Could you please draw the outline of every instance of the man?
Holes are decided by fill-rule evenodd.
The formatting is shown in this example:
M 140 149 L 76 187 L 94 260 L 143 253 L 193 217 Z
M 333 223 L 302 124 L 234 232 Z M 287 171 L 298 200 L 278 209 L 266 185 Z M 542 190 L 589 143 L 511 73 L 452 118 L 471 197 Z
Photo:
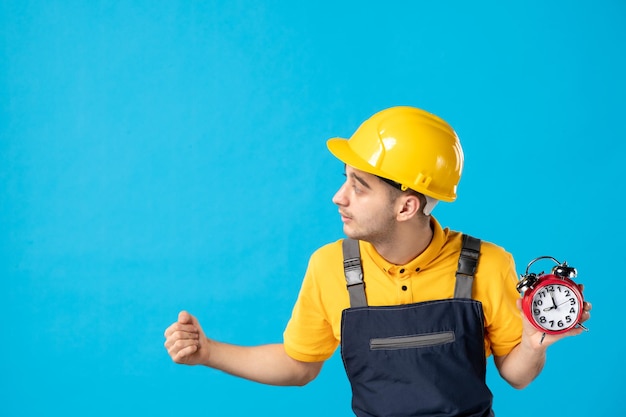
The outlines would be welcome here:
M 165 333 L 167 351 L 176 363 L 205 365 L 247 379 L 273 385 L 305 385 L 317 376 L 323 364 L 339 345 L 353 393 L 353 409 L 357 416 L 491 416 L 492 395 L 485 383 L 486 357 L 492 354 L 500 375 L 513 387 L 524 388 L 539 374 L 544 365 L 546 348 L 561 338 L 581 333 L 583 328 L 576 328 L 564 335 L 556 336 L 539 333 L 520 313 L 519 295 L 516 290 L 517 277 L 512 256 L 499 247 L 441 227 L 430 214 L 437 201 L 454 201 L 463 165 L 463 153 L 456 133 L 445 121 L 425 111 L 410 107 L 395 107 L 379 112 L 363 123 L 349 140 L 337 138 L 328 141 L 329 150 L 345 164 L 346 181 L 332 199 L 339 208 L 346 239 L 326 245 L 312 254 L 299 296 L 284 334 L 284 343 L 249 347 L 236 346 L 208 339 L 195 317 L 183 311 Z M 582 321 L 589 319 L 591 304 L 585 303 Z

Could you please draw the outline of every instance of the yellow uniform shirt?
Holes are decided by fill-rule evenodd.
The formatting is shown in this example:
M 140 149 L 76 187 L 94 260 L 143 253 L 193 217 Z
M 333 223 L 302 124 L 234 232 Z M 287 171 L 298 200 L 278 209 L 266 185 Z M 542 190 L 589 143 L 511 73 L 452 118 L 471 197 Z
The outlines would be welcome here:
M 331 357 L 340 342 L 341 312 L 350 306 L 343 267 L 342 240 L 321 247 L 311 256 L 298 298 L 284 333 L 284 344 L 286 351 L 292 358 L 307 362 L 322 361 Z M 460 250 L 462 245 L 462 233 L 443 229 L 435 219 L 431 218 L 431 223 L 434 233 L 431 243 L 423 253 L 406 265 L 392 265 L 379 255 L 370 243 L 360 242 L 361 255 L 367 301 L 369 306 L 399 305 L 453 297 Z M 522 330 L 521 315 L 515 303 L 519 295 L 516 289 L 517 277 L 512 256 L 499 246 L 482 241 L 479 261 L 474 280 L 472 298 L 482 303 L 485 319 L 485 342 L 486 354 L 506 355 L 520 342 Z

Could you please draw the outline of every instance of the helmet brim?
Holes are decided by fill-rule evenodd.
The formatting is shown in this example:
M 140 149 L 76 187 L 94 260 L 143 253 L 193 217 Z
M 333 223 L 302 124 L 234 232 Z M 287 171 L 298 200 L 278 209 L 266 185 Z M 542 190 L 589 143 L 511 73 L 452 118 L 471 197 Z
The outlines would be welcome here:
M 388 177 L 384 173 L 373 166 L 354 152 L 350 146 L 348 139 L 336 137 L 337 138 L 332 138 L 327 141 L 327 147 L 334 156 L 345 164 L 364 172 L 383 177 Z M 393 180 L 395 179 L 391 178 L 389 179 Z

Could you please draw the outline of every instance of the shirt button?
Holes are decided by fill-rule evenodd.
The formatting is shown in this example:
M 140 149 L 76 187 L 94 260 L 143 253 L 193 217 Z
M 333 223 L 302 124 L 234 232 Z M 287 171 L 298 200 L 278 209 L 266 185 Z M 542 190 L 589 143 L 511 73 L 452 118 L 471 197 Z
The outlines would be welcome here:
M 407 289 L 407 285 L 406 287 L 405 285 L 401 287 L 403 291 L 407 291 L 408 287 Z

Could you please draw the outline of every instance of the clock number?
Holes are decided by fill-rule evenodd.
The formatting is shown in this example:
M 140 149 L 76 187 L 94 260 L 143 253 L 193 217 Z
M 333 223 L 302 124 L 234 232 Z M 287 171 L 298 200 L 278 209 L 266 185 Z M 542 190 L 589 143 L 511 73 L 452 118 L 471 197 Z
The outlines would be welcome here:
M 556 322 L 557 327 L 561 328 L 564 327 L 564 324 L 562 320 L 558 320 L 560 321 Z M 552 320 L 550 321 L 549 322 L 550 326 L 552 329 L 555 325 L 555 321 L 553 320 Z M 571 321 L 570 319 L 569 321 Z
M 572 307 L 569 312 L 569 313 L 574 314 L 576 314 L 576 310 Z

